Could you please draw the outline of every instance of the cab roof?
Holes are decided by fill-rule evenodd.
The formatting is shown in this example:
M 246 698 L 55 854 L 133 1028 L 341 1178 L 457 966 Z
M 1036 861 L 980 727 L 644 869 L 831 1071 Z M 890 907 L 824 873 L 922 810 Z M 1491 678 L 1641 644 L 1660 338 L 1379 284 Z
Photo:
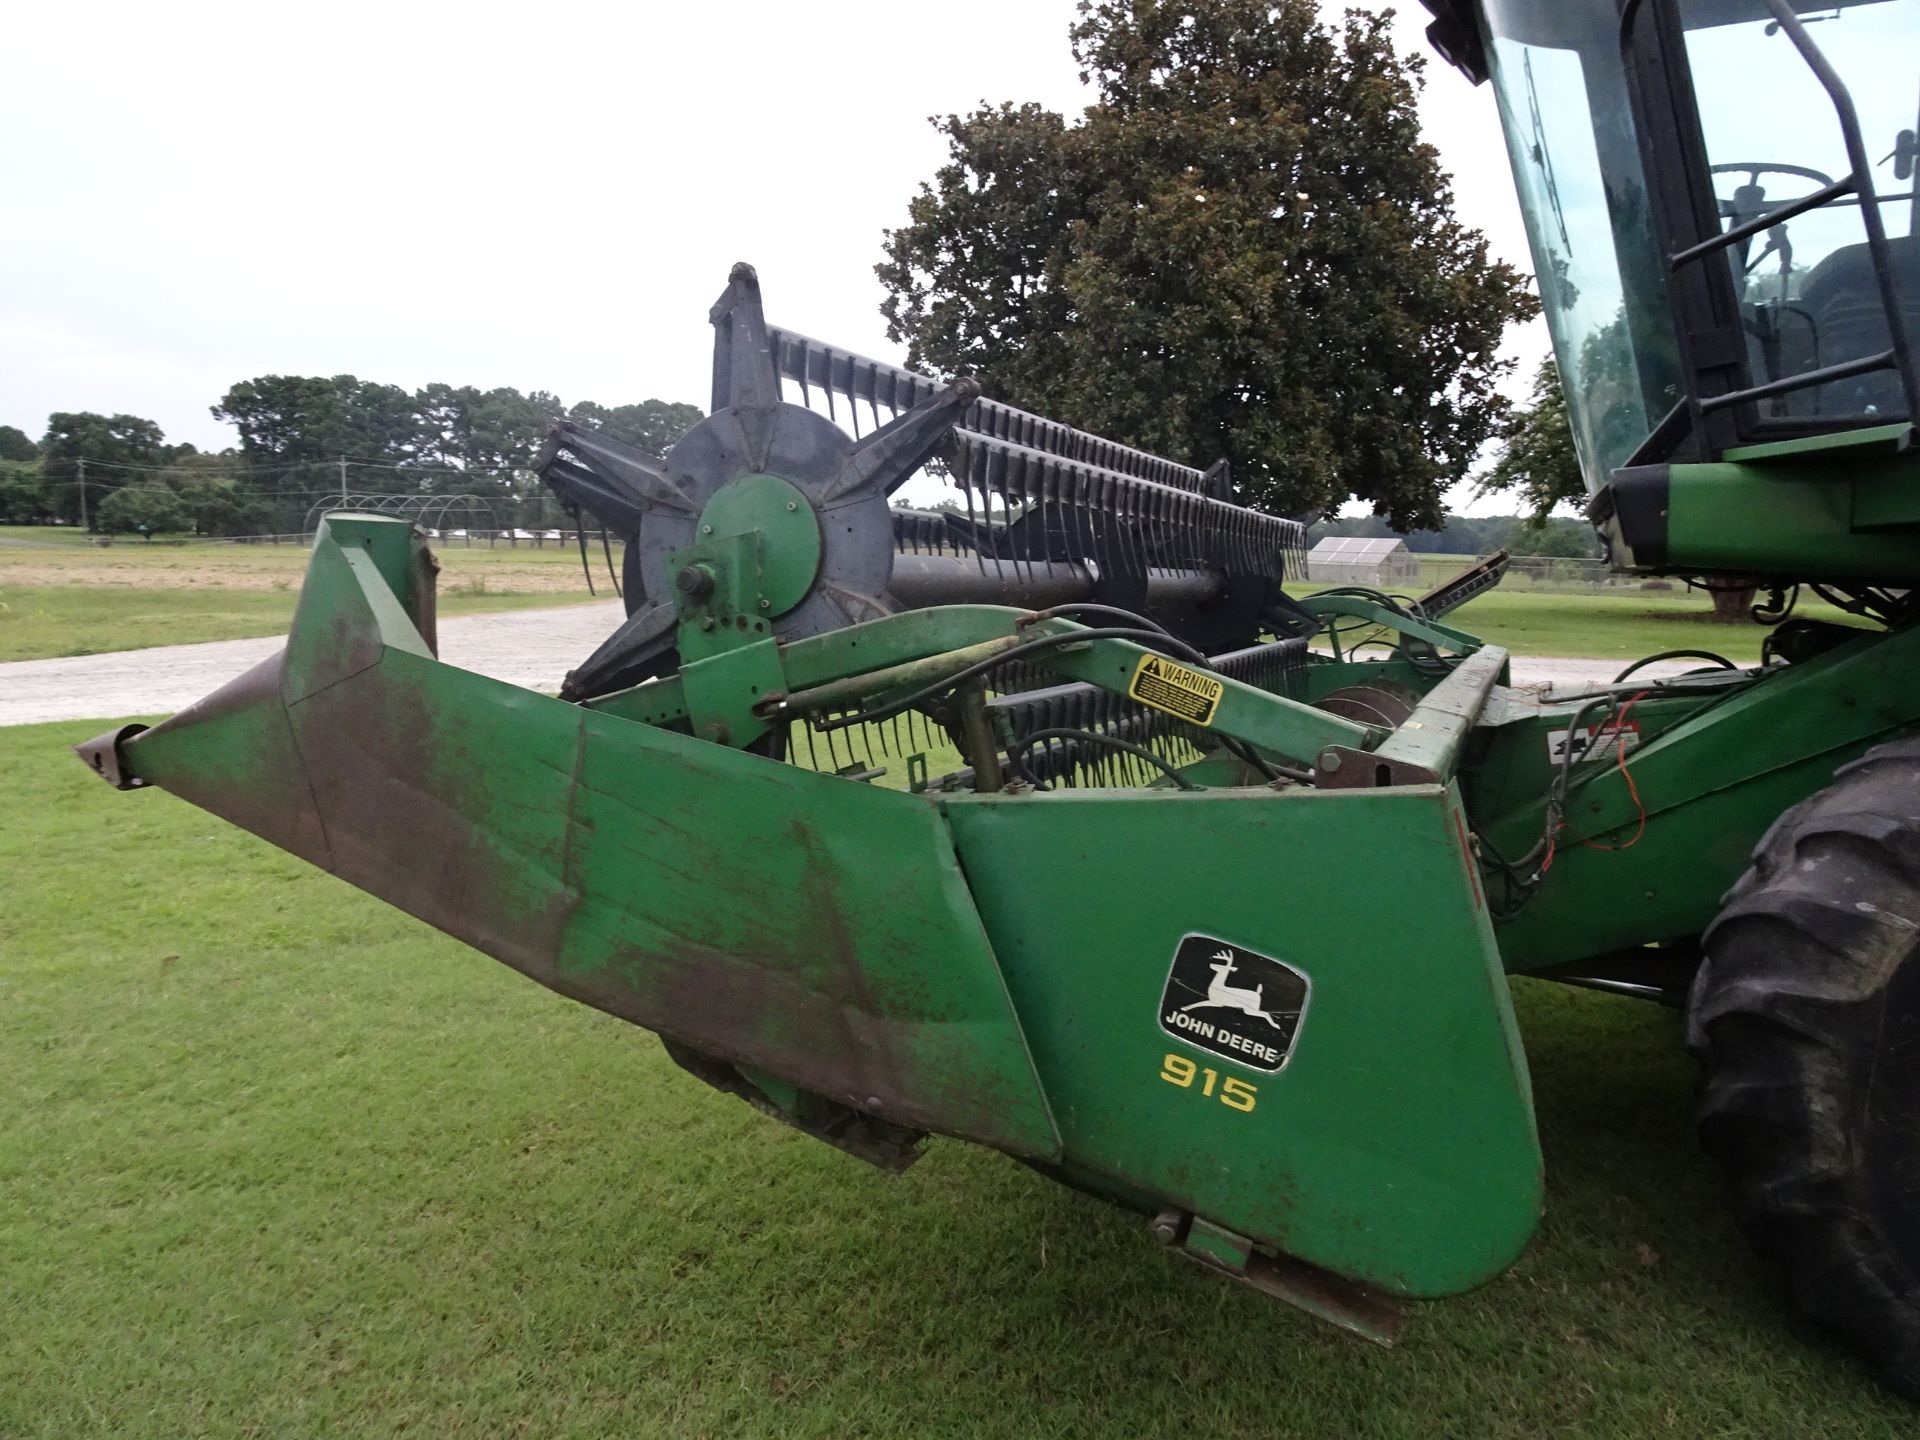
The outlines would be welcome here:
M 1429 43 L 1440 57 L 1460 69 L 1477 85 L 1489 77 L 1473 0 L 1422 0 L 1426 7 L 1435 17 L 1426 32 Z

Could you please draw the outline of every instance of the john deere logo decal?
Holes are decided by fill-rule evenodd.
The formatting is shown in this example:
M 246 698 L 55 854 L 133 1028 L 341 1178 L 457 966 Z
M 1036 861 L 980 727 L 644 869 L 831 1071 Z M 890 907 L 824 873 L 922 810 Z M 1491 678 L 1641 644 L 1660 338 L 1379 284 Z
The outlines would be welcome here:
M 1306 976 L 1277 960 L 1202 935 L 1187 935 L 1178 946 L 1162 998 L 1159 1023 L 1163 1031 L 1180 1040 L 1253 1069 L 1270 1073 L 1280 1070 L 1290 1054 L 1311 989 Z

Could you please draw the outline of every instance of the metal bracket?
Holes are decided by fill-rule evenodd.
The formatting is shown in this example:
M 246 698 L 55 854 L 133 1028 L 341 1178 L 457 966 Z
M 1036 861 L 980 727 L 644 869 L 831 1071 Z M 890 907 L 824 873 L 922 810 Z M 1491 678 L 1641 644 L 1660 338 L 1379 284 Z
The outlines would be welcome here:
M 1320 789 L 1352 789 L 1441 784 L 1445 780 L 1428 765 L 1395 759 L 1378 753 L 1341 746 L 1331 746 L 1322 751 L 1315 762 L 1314 783 Z
M 758 639 L 744 640 L 737 647 L 684 665 L 679 676 L 690 722 L 697 736 L 740 749 L 762 736 L 771 727 L 755 713 L 756 702 L 769 693 L 778 691 L 787 683 L 775 639 L 763 633 Z
M 1321 750 L 1316 763 L 1316 782 L 1323 788 L 1373 788 L 1387 786 L 1443 784 L 1453 776 L 1466 740 L 1497 682 L 1505 673 L 1509 655 L 1502 647 L 1485 646 L 1462 661 L 1414 709 L 1406 719 L 1371 752 L 1334 744 Z
M 1259 1250 L 1251 1239 L 1198 1216 L 1171 1209 L 1158 1215 L 1152 1225 L 1154 1239 L 1175 1249 L 1180 1256 L 1280 1300 L 1363 1339 L 1387 1348 L 1397 1342 L 1404 1315 L 1400 1303 L 1300 1259 Z
M 119 747 L 126 741 L 151 728 L 143 723 L 132 723 L 120 727 L 74 747 L 74 752 L 87 762 L 90 767 L 117 790 L 128 790 L 145 787 L 148 782 L 125 772 Z

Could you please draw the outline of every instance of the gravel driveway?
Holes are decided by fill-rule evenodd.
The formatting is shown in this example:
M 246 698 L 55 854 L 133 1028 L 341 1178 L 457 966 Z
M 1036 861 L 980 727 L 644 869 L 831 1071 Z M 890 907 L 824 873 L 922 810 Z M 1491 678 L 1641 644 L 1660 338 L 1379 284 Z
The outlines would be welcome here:
M 284 640 L 277 637 L 211 642 L 66 658 L 0 663 L 0 725 L 88 718 L 105 720 L 178 711 L 277 650 Z M 444 661 L 523 687 L 556 692 L 564 675 L 616 627 L 623 613 L 619 601 L 448 619 L 438 625 Z M 1624 661 L 1528 657 L 1514 662 L 1516 684 L 1589 684 L 1611 680 Z M 1675 673 L 1688 667 L 1683 663 L 1652 666 L 1645 674 Z
M 84 718 L 110 719 L 178 711 L 281 648 L 284 636 L 169 646 L 66 658 L 0 663 L 0 725 Z M 438 623 L 441 658 L 448 662 L 516 685 L 556 692 L 567 670 L 578 664 L 617 626 L 624 613 L 618 600 L 600 603 L 444 619 Z

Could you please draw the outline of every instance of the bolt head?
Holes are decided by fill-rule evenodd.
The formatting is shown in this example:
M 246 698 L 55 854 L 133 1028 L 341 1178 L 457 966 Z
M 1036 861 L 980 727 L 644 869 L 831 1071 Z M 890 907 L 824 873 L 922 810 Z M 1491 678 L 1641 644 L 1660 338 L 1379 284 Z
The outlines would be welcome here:
M 702 525 L 700 533 L 708 535 L 712 534 L 712 525 Z
M 766 610 L 770 609 L 770 600 L 763 598 L 758 601 L 758 607 L 762 610 Z
M 1340 769 L 1342 761 L 1341 756 L 1335 751 L 1329 750 L 1322 753 L 1318 759 L 1318 768 L 1329 773 L 1336 772 Z

